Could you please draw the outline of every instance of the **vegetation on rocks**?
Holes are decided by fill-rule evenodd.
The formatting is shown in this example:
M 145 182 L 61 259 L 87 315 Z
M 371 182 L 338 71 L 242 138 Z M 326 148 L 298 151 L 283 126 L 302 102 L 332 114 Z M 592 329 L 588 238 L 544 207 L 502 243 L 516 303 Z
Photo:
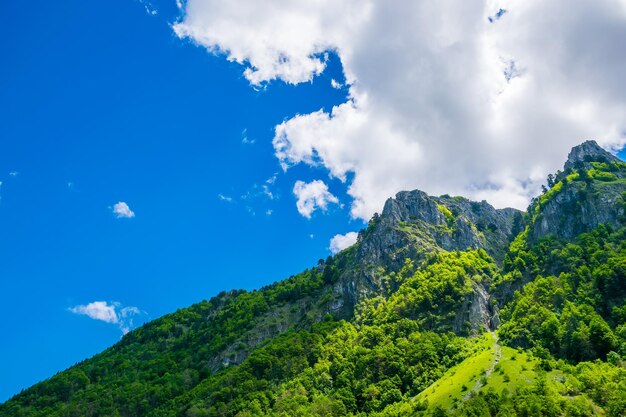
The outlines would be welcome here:
M 256 291 L 230 291 L 158 319 L 128 333 L 114 346 L 28 389 L 0 405 L 0 416 L 150 416 L 154 417 L 263 416 L 564 416 L 626 416 L 626 165 L 590 141 L 573 149 L 563 171 L 548 178 L 548 186 L 524 213 L 513 210 L 496 210 L 485 202 L 472 202 L 460 197 L 431 197 L 419 191 L 398 193 L 359 235 L 357 244 L 299 274 Z

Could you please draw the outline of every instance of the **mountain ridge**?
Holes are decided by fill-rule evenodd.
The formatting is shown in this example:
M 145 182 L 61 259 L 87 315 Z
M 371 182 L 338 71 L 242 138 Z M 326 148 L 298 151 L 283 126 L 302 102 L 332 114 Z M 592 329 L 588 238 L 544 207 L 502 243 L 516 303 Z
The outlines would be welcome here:
M 419 190 L 401 192 L 386 201 L 381 214 L 374 216 L 353 246 L 288 279 L 251 292 L 233 290 L 155 320 L 127 334 L 117 345 L 31 388 L 0 405 L 0 416 L 63 415 L 297 415 L 276 409 L 283 399 L 309 398 L 301 406 L 312 415 L 408 415 L 394 410 L 408 410 L 412 413 L 435 413 L 439 404 L 423 404 L 413 398 L 454 367 L 482 351 L 479 335 L 497 330 L 510 346 L 528 350 L 529 361 L 543 368 L 557 359 L 575 361 L 597 358 L 606 360 L 612 349 L 620 349 L 621 321 L 626 322 L 626 307 L 621 307 L 626 296 L 620 231 L 624 226 L 626 202 L 626 164 L 601 148 L 592 140 L 573 148 L 562 171 L 548 177 L 549 188 L 532 201 L 527 212 L 511 209 L 495 209 L 486 202 L 473 202 L 462 197 L 430 196 Z M 344 345 L 349 340 L 364 352 L 376 352 L 381 344 L 406 362 L 407 366 L 383 366 L 378 377 L 358 368 L 359 355 Z M 589 331 L 587 353 L 581 357 L 555 346 L 549 333 L 555 329 L 562 345 L 574 344 L 567 336 Z M 539 284 L 547 286 L 576 307 L 539 296 Z M 406 347 L 403 354 L 396 351 L 409 340 L 419 341 L 417 350 L 432 345 L 431 358 Z M 544 318 L 553 328 L 543 330 L 541 322 L 522 325 L 525 311 Z M 593 303 L 575 293 L 572 286 L 589 279 L 593 288 L 579 287 L 577 291 L 592 294 Z M 461 410 L 476 400 L 465 395 L 454 403 Z M 580 405 L 615 407 L 607 398 Z M 573 330 L 561 329 L 561 317 L 580 317 L 569 321 Z M 582 272 L 561 259 L 567 255 L 581 264 Z M 327 375 L 331 379 L 326 391 L 320 387 Z M 373 388 L 361 387 L 358 381 L 371 381 Z M 250 389 L 239 392 L 230 380 Z M 305 389 L 285 388 L 296 381 Z M 604 257 L 609 269 L 592 257 Z M 388 352 L 375 353 L 386 363 Z M 567 376 L 576 372 L 560 365 Z M 583 238 L 590 244 L 581 246 L 577 239 Z M 599 255 L 586 253 L 597 246 Z M 257 403 L 245 406 L 243 398 Z M 539 310 L 530 302 L 536 298 Z M 503 404 L 511 398 L 499 397 Z M 338 351 L 331 354 L 328 345 Z

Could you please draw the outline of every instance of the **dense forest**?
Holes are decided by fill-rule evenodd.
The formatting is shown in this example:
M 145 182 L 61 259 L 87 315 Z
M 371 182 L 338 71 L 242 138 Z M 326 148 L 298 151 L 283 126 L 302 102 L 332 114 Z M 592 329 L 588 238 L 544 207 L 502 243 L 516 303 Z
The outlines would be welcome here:
M 240 416 L 565 416 L 626 416 L 626 164 L 599 148 L 593 141 L 573 149 L 563 171 L 550 176 L 541 196 L 535 198 L 526 212 L 498 211 L 485 204 L 449 196 L 429 197 L 419 193 L 398 195 L 360 234 L 357 244 L 299 274 L 257 291 L 229 291 L 136 328 L 111 348 L 20 393 L 0 406 L 0 416 L 150 416 L 159 417 Z

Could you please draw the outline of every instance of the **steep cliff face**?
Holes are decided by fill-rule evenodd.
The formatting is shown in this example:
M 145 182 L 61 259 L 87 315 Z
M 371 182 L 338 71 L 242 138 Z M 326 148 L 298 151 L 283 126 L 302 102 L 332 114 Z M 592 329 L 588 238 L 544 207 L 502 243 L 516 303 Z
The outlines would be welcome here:
M 531 218 L 529 237 L 533 243 L 547 236 L 569 240 L 584 232 L 592 229 L 601 224 L 619 227 L 624 215 L 626 184 L 626 164 L 602 148 L 594 141 L 587 141 L 571 150 L 563 171 L 555 176 L 554 183 L 548 191 L 536 199 L 529 211 Z
M 336 287 L 336 291 L 347 314 L 361 300 L 378 295 L 383 295 L 389 291 L 382 279 L 386 274 L 399 271 L 407 259 L 420 262 L 426 255 L 442 251 L 462 251 L 476 249 L 483 249 L 498 262 L 501 262 L 511 240 L 523 228 L 522 212 L 512 208 L 496 209 L 486 202 L 474 202 L 462 197 L 452 197 L 448 196 L 432 197 L 419 190 L 398 193 L 394 198 L 388 199 L 380 216 L 376 215 L 370 222 L 368 228 L 360 233 L 359 242 L 352 250 L 352 268 L 345 271 Z

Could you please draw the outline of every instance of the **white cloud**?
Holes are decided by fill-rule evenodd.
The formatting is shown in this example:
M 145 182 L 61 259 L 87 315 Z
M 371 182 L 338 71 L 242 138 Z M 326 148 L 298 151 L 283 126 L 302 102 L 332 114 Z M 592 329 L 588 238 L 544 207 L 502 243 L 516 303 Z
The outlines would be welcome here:
M 221 202 L 222 201 L 230 203 L 233 202 L 233 198 L 231 197 L 220 193 L 219 195 L 218 193 L 218 198 Z
M 19 174 L 19 172 L 17 171 L 11 171 L 10 173 L 9 171 L 9 176 L 13 177 L 17 177 Z
M 342 63 L 349 92 L 347 101 L 331 110 L 296 116 L 276 126 L 274 145 L 277 158 L 285 169 L 298 163 L 325 167 L 331 176 L 347 182 L 347 193 L 353 198 L 351 215 L 365 219 L 381 208 L 385 199 L 399 190 L 418 188 L 434 194 L 461 194 L 473 198 L 484 198 L 496 205 L 524 208 L 530 196 L 535 194 L 548 173 L 561 168 L 570 147 L 592 137 L 607 148 L 616 149 L 626 143 L 626 42 L 626 9 L 624 0 L 565 0 L 543 1 L 486 0 L 474 2 L 443 0 L 436 2 L 353 0 L 316 0 L 305 2 L 234 0 L 229 2 L 191 0 L 186 3 L 184 19 L 173 27 L 176 33 L 246 66 L 244 74 L 253 86 L 277 79 L 293 84 L 308 81 L 325 69 L 324 51 L 335 51 Z
M 133 317 L 142 314 L 142 312 L 139 308 L 132 306 L 124 307 L 118 302 L 107 303 L 106 301 L 95 301 L 84 305 L 78 305 L 68 309 L 71 313 L 87 316 L 92 319 L 102 321 L 108 323 L 117 325 L 124 335 L 129 332 L 133 325 Z
M 328 37 L 334 37 L 337 28 L 345 27 L 347 31 L 368 12 L 368 6 L 356 8 L 348 2 L 333 0 L 317 0 L 306 2 L 287 2 L 278 0 L 265 2 L 251 0 L 241 1 L 220 1 L 192 0 L 185 5 L 185 16 L 183 21 L 174 25 L 174 30 L 179 37 L 188 37 L 203 45 L 212 51 L 224 53 L 228 60 L 248 65 L 244 73 L 245 77 L 254 85 L 279 78 L 291 84 L 310 81 L 314 75 L 320 74 L 326 67 L 324 52 L 333 48 L 336 42 Z
M 344 235 L 338 234 L 331 238 L 329 248 L 332 254 L 335 254 L 351 246 L 357 242 L 358 232 L 349 232 Z
M 331 84 L 332 88 L 339 89 L 343 88 L 343 84 L 342 84 L 334 79 L 331 79 Z
M 297 181 L 294 186 L 293 191 L 294 194 L 297 198 L 296 206 L 299 213 L 306 218 L 310 219 L 313 212 L 319 209 L 326 212 L 329 203 L 339 204 L 338 198 L 329 192 L 326 184 L 320 180 L 315 180 L 309 183 L 306 183 L 302 181 Z
M 112 208 L 113 213 L 115 214 L 117 218 L 131 218 L 135 217 L 135 214 L 125 202 L 117 202 Z
M 78 305 L 69 309 L 70 312 L 77 314 L 85 315 L 93 319 L 103 321 L 107 323 L 117 324 L 119 320 L 114 305 L 110 305 L 104 301 L 97 301 L 84 305 Z

